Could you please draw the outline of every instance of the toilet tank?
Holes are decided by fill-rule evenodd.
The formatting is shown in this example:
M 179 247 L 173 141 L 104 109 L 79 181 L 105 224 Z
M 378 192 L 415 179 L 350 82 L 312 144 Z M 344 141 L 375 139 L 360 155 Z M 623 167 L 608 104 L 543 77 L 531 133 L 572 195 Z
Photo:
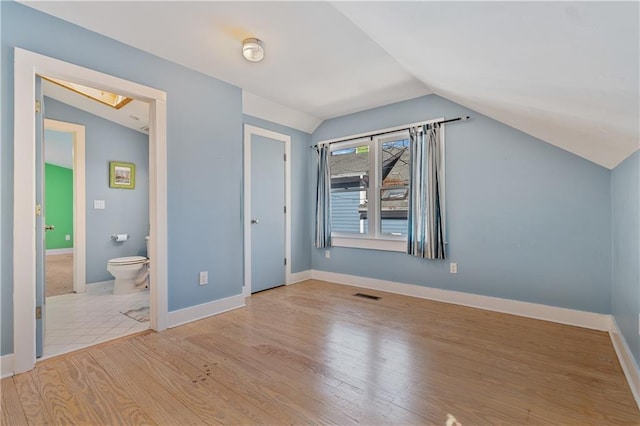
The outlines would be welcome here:
M 149 258 L 149 242 L 150 238 L 151 237 L 147 236 L 145 237 L 146 251 L 147 258 Z

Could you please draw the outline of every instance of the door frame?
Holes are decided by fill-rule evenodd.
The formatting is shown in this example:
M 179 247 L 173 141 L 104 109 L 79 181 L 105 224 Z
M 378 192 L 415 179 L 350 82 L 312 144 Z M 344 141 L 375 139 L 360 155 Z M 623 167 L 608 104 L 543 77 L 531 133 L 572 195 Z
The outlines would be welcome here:
M 291 248 L 290 244 L 291 228 L 291 214 L 290 165 L 291 157 L 290 152 L 291 136 L 279 133 L 248 124 L 244 124 L 244 131 L 244 209 L 243 213 L 244 233 L 244 275 L 243 294 L 245 298 L 251 296 L 252 279 L 251 274 L 252 259 L 251 252 L 251 226 L 250 222 L 251 214 L 251 139 L 253 135 L 265 137 L 285 143 L 285 159 L 284 163 L 285 171 L 285 204 L 286 208 L 285 219 L 285 256 L 286 260 L 285 271 L 285 284 L 289 284 L 291 280 Z
M 73 232 L 74 236 L 73 241 L 73 289 L 75 293 L 82 293 L 86 292 L 86 209 L 85 138 L 85 126 L 51 119 L 44 118 L 44 130 L 51 130 L 73 134 Z M 46 212 L 46 199 L 45 201 L 45 214 Z
M 36 332 L 35 308 L 36 266 L 35 225 L 36 221 L 35 210 L 35 81 L 37 75 L 45 75 L 55 78 L 74 81 L 80 84 L 98 87 L 147 102 L 150 108 L 149 137 L 149 165 L 150 245 L 150 327 L 158 332 L 167 328 L 168 320 L 167 259 L 167 195 L 166 96 L 165 92 L 93 70 L 35 53 L 16 47 L 14 51 L 14 185 L 13 220 L 13 313 L 14 343 L 13 370 L 15 374 L 25 372 L 34 368 L 36 360 L 35 342 Z

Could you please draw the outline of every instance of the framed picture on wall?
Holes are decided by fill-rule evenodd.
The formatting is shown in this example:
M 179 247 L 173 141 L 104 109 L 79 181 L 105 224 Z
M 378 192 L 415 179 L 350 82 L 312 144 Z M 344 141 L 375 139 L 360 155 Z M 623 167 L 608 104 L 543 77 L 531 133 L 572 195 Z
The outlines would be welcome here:
M 124 162 L 110 161 L 110 173 L 109 186 L 112 188 L 131 189 L 135 189 L 135 164 Z

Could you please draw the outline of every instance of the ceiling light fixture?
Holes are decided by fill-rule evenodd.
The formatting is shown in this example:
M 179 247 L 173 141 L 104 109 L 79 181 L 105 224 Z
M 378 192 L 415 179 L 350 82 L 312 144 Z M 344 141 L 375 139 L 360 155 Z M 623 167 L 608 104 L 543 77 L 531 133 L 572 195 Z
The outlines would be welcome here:
M 256 38 L 248 38 L 243 41 L 243 47 L 242 51 L 243 55 L 248 61 L 255 62 L 261 61 L 264 57 L 264 45 L 262 41 Z

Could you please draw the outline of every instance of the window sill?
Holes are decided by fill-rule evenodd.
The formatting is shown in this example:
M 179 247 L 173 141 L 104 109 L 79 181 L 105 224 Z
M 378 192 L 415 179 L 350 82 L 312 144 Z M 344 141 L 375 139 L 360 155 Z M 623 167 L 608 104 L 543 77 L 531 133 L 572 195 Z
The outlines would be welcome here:
M 341 247 L 378 250 L 400 252 L 406 252 L 406 248 L 407 244 L 406 240 L 390 239 L 355 238 L 332 236 L 332 247 Z

